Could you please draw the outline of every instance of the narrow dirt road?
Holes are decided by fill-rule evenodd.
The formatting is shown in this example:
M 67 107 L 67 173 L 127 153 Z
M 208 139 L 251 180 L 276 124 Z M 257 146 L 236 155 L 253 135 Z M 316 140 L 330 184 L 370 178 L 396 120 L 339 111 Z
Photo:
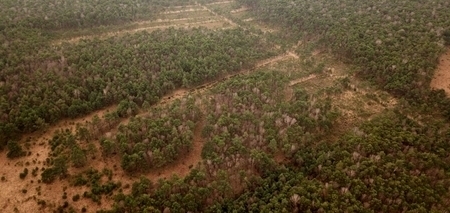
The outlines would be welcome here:
M 160 14 L 175 14 L 179 13 L 192 12 L 202 11 L 206 10 L 204 8 L 202 9 L 195 9 L 191 8 L 191 9 L 178 10 L 174 11 L 167 11 Z
M 225 4 L 232 3 L 236 1 L 222 1 L 220 2 L 214 2 L 206 4 L 207 5 L 212 5 Z
M 311 80 L 317 77 L 315 74 L 311 74 L 311 75 L 301 78 L 290 81 L 289 86 L 293 86 L 300 83 L 305 82 L 309 80 Z

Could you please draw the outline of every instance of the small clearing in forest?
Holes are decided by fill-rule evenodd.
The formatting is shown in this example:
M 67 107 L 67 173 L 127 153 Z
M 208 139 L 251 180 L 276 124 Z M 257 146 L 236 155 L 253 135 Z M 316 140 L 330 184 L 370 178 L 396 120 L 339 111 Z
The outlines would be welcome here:
M 432 80 L 430 86 L 434 89 L 442 89 L 446 92 L 449 97 L 450 95 L 450 49 L 448 49 L 440 58 L 438 67 Z

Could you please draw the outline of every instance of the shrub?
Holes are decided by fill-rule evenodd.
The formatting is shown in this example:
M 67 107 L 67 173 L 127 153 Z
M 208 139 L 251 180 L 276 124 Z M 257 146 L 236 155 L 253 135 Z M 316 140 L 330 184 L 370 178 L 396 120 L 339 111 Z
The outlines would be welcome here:
M 26 155 L 26 153 L 19 144 L 15 141 L 10 141 L 6 144 L 9 151 L 8 150 L 7 157 L 12 159 L 15 158 L 21 157 Z
M 446 30 L 443 34 L 443 38 L 445 42 L 446 45 L 450 45 L 450 30 Z
M 78 193 L 76 196 L 75 194 L 72 198 L 73 201 L 76 202 L 80 199 L 80 195 Z
M 21 173 L 20 173 L 19 177 L 21 178 L 19 179 L 24 179 L 28 174 L 28 168 L 25 168 L 23 172 Z

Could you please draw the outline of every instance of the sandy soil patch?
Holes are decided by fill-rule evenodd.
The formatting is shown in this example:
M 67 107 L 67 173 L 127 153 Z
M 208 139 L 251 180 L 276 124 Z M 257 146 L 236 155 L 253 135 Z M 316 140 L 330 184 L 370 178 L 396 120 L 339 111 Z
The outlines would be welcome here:
M 197 7 L 197 5 L 183 5 L 181 6 L 172 6 L 168 8 L 170 9 L 184 9 Z
M 251 8 L 245 7 L 244 7 L 230 11 L 231 14 L 236 13 L 238 13 L 246 11 L 250 9 Z
M 45 130 L 25 135 L 22 140 L 21 144 L 29 143 L 29 148 L 26 150 L 32 154 L 18 159 L 8 159 L 5 152 L 0 155 L 1 174 L 6 180 L 0 182 L 3 190 L 0 190 L 0 205 L 4 212 L 12 212 L 16 209 L 20 212 L 47 212 L 50 210 L 37 206 L 37 199 L 45 200 L 48 207 L 56 207 L 65 201 L 62 197 L 64 188 L 68 186 L 67 181 L 57 181 L 50 185 L 38 183 L 41 176 L 41 169 L 45 167 L 45 160 L 47 159 L 49 152 L 48 140 L 52 138 L 55 131 L 62 129 L 68 129 L 75 132 L 76 124 L 83 124 L 91 120 L 96 115 L 101 117 L 108 112 L 115 110 L 116 106 L 112 106 L 104 109 L 93 112 L 84 117 L 75 119 L 66 119 L 59 122 Z M 30 172 L 24 179 L 20 179 L 19 175 L 26 167 Z M 34 168 L 38 168 L 37 176 L 35 178 L 31 173 Z M 87 201 L 86 205 L 93 205 L 93 202 Z M 68 201 L 72 198 L 68 196 Z M 27 192 L 23 193 L 24 188 Z M 39 190 L 41 195 L 37 194 Z M 24 141 L 29 140 L 29 142 Z
M 439 64 L 434 76 L 430 84 L 431 88 L 436 89 L 442 89 L 446 92 L 447 96 L 450 96 L 450 49 L 449 49 L 440 57 L 439 62 Z
M 171 14 L 180 13 L 193 12 L 202 11 L 206 10 L 204 8 L 194 9 L 195 8 L 191 8 L 189 9 L 179 10 L 171 11 L 167 11 L 160 14 Z
M 313 79 L 317 77 L 317 75 L 313 74 L 310 75 L 302 78 L 301 78 L 290 81 L 289 86 L 293 86 L 297 84 L 302 83 L 309 80 Z
M 222 1 L 218 2 L 214 2 L 206 4 L 206 5 L 210 5 L 225 4 L 232 3 L 235 1 Z

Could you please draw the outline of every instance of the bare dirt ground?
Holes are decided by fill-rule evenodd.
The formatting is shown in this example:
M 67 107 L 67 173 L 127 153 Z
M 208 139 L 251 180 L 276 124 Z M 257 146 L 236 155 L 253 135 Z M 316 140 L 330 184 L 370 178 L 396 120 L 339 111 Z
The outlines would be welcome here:
M 16 208 L 20 212 L 48 212 L 44 209 L 40 209 L 37 205 L 36 197 L 39 197 L 37 188 L 40 187 L 40 194 L 48 201 L 53 201 L 53 203 L 47 201 L 47 205 L 53 207 L 62 202 L 63 188 L 69 185 L 63 181 L 57 181 L 53 184 L 49 185 L 38 183 L 41 173 L 40 169 L 45 167 L 44 163 L 48 156 L 49 149 L 48 140 L 51 139 L 55 131 L 62 129 L 68 129 L 74 131 L 77 123 L 83 124 L 87 121 L 91 121 L 95 114 L 101 117 L 106 113 L 114 110 L 117 106 L 113 106 L 91 113 L 85 117 L 74 119 L 65 119 L 53 125 L 43 132 L 37 132 L 24 136 L 23 143 L 29 138 L 30 149 L 26 150 L 32 154 L 18 159 L 11 160 L 7 158 L 5 152 L 0 155 L 1 174 L 6 180 L 1 182 L 2 189 L 0 192 L 0 205 L 4 212 L 14 212 Z M 19 174 L 26 168 L 30 171 L 24 180 L 20 179 Z M 32 176 L 31 172 L 35 167 L 40 168 L 37 177 Z M 22 193 L 22 189 L 27 189 L 26 193 Z
M 434 76 L 430 84 L 431 88 L 436 89 L 442 89 L 446 92 L 449 97 L 450 95 L 450 49 L 448 49 L 440 58 L 439 60 L 439 64 Z
M 214 2 L 206 4 L 207 5 L 212 5 L 223 4 L 227 4 L 235 2 L 233 1 L 220 1 L 218 2 Z
M 233 14 L 234 13 L 238 13 L 246 11 L 250 9 L 251 8 L 245 7 L 241 7 L 243 8 L 236 9 L 229 12 Z
M 168 11 L 161 13 L 164 14 L 174 14 L 178 13 L 193 12 L 199 11 L 203 11 L 206 9 L 195 9 L 191 8 L 191 9 L 178 10 L 172 11 Z
M 301 78 L 292 80 L 290 81 L 289 86 L 293 86 L 300 83 L 307 81 L 308 81 L 317 77 L 317 75 L 315 74 L 311 74 L 311 75 Z

